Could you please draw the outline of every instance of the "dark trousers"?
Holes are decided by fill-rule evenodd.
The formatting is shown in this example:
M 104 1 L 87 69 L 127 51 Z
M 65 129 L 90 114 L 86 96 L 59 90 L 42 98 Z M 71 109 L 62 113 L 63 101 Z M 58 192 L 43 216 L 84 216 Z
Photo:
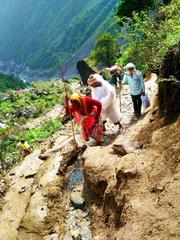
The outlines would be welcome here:
M 142 105 L 141 94 L 138 95 L 134 96 L 136 95 L 132 95 L 131 94 L 133 103 L 134 109 L 135 116 L 136 115 L 138 116 L 141 115 L 141 109 Z

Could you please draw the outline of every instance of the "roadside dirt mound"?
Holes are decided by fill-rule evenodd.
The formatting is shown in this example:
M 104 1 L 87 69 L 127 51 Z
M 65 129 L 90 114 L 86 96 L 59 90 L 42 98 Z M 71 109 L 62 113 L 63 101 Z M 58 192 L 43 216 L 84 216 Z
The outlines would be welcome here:
M 89 149 L 83 155 L 84 159 L 85 183 L 85 194 L 87 198 L 91 199 L 91 206 L 93 225 L 94 239 L 112 239 L 125 240 L 130 239 L 135 240 L 154 239 L 179 239 L 180 235 L 178 228 L 178 222 L 180 210 L 180 201 L 179 197 L 180 191 L 180 176 L 178 164 L 180 160 L 180 145 L 179 138 L 180 134 L 179 120 L 173 124 L 161 128 L 153 133 L 151 138 L 150 143 L 146 149 L 138 149 L 131 153 L 121 156 L 113 153 L 111 147 L 105 149 L 101 147 Z M 120 143 L 123 137 L 116 141 Z
M 159 118 L 158 105 L 155 92 L 151 97 L 152 107 L 151 111 L 147 112 L 142 119 L 126 128 L 126 130 L 110 145 L 105 147 L 101 146 L 87 149 L 83 155 L 85 184 L 84 185 L 84 195 L 89 201 L 92 217 L 93 240 L 170 240 L 175 240 L 180 238 L 180 233 L 178 224 L 180 213 L 180 201 L 179 197 L 180 192 L 179 188 L 180 184 L 179 164 L 180 158 L 180 117 L 174 123 L 169 123 L 163 118 Z M 149 80 L 145 85 L 152 84 Z

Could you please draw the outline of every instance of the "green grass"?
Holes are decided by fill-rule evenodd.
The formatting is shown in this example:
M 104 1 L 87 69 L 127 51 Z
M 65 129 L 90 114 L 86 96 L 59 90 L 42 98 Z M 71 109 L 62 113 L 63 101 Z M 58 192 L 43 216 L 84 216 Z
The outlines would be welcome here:
M 6 163 L 7 167 L 12 166 L 17 163 L 21 161 L 20 153 L 16 149 L 16 145 L 21 139 L 25 139 L 34 149 L 38 146 L 39 142 L 43 142 L 59 129 L 61 128 L 62 124 L 60 119 L 52 120 L 45 123 L 40 127 L 34 128 L 35 129 L 23 130 L 21 131 L 23 125 L 27 122 L 44 114 L 48 110 L 57 104 L 64 104 L 65 98 L 64 86 L 58 82 L 52 81 L 43 82 L 44 81 L 34 82 L 28 92 L 20 93 L 14 91 L 10 91 L 11 97 L 7 99 L 3 99 L 3 93 L 0 102 L 0 121 L 5 121 L 7 125 L 7 129 L 0 129 L 0 160 L 2 160 Z M 22 116 L 22 109 L 26 108 L 31 107 L 37 110 L 34 115 L 30 116 L 29 118 Z M 67 84 L 68 94 L 72 93 L 71 92 L 71 85 Z
M 7 166 L 8 167 L 9 167 L 21 161 L 21 156 L 19 152 L 16 148 L 16 146 L 20 141 L 21 139 L 25 139 L 31 146 L 32 148 L 36 148 L 40 142 L 42 142 L 49 138 L 52 135 L 62 127 L 62 125 L 61 120 L 57 119 L 55 120 L 51 120 L 45 123 L 40 127 L 28 130 L 14 132 L 12 135 L 7 135 L 4 139 L 1 145 L 1 147 L 0 158 L 4 161 Z
M 30 119 L 24 118 L 22 115 L 22 110 L 28 107 L 31 107 L 36 109 L 36 111 L 33 116 L 29 117 L 32 118 L 36 118 L 42 115 L 43 113 L 57 104 L 64 104 L 65 97 L 64 86 L 62 85 L 57 85 L 56 82 L 51 81 L 47 82 L 43 82 L 39 81 L 41 82 L 36 82 L 32 84 L 32 87 L 29 92 L 21 93 L 19 93 L 15 91 L 11 91 L 11 97 L 5 100 L 1 97 L 0 104 L 0 121 L 6 121 L 8 125 L 9 126 L 13 126 L 15 122 L 21 125 L 24 124 L 27 120 L 31 120 Z M 70 94 L 71 90 L 69 84 L 68 87 L 68 91 Z M 40 91 L 42 94 L 37 93 Z

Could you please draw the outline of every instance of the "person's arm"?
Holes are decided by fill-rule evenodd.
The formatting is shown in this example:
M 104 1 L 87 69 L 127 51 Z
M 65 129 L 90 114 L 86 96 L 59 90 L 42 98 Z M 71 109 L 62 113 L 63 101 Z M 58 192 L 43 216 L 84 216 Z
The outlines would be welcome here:
M 128 85 L 128 79 L 126 74 L 125 73 L 123 79 L 122 83 L 126 85 Z
M 95 117 L 99 118 L 100 115 L 102 110 L 102 106 L 101 102 L 90 97 L 86 97 L 87 104 L 91 104 L 97 107 L 97 116 Z

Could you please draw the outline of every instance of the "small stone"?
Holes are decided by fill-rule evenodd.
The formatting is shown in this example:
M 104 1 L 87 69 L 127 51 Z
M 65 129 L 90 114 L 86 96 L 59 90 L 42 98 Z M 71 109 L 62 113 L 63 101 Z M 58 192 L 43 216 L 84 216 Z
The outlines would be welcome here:
M 26 190 L 25 186 L 21 188 L 18 192 L 20 194 L 25 192 Z
M 138 175 L 138 171 L 135 169 L 129 169 L 123 170 L 125 169 L 121 169 L 119 170 L 118 170 L 116 174 L 116 178 L 118 182 L 122 180 L 123 179 L 125 179 L 130 178 L 128 179 L 134 178 Z
M 78 230 L 73 230 L 71 233 L 73 239 L 78 239 L 80 235 Z
M 42 154 L 38 156 L 40 157 L 39 158 L 44 161 L 48 159 L 50 156 L 50 154 Z
M 92 240 L 92 233 L 89 227 L 83 227 L 80 233 L 82 240 Z
M 36 175 L 36 173 L 30 173 L 26 175 L 25 178 L 25 179 L 34 178 Z
M 136 150 L 141 148 L 140 144 L 138 143 L 140 142 L 134 141 L 136 142 L 130 141 L 127 140 L 127 141 L 121 143 L 117 143 L 113 144 L 112 149 L 113 147 L 114 152 L 122 156 L 124 156 L 130 153 L 132 153 Z
M 15 176 L 15 173 L 13 172 L 8 175 L 12 176 Z
M 164 191 L 165 189 L 165 187 L 164 186 L 160 187 L 162 186 L 155 186 L 151 188 L 150 187 L 150 192 L 153 193 L 160 193 Z
M 71 200 L 72 206 L 76 209 L 83 209 L 85 206 L 85 200 L 83 197 L 82 199 L 81 192 L 75 192 L 73 193 L 72 194 L 70 200 Z
M 121 155 L 121 156 L 125 156 L 127 153 L 127 152 L 124 148 L 124 146 L 117 144 L 113 144 L 112 149 L 113 147 L 114 152 Z

